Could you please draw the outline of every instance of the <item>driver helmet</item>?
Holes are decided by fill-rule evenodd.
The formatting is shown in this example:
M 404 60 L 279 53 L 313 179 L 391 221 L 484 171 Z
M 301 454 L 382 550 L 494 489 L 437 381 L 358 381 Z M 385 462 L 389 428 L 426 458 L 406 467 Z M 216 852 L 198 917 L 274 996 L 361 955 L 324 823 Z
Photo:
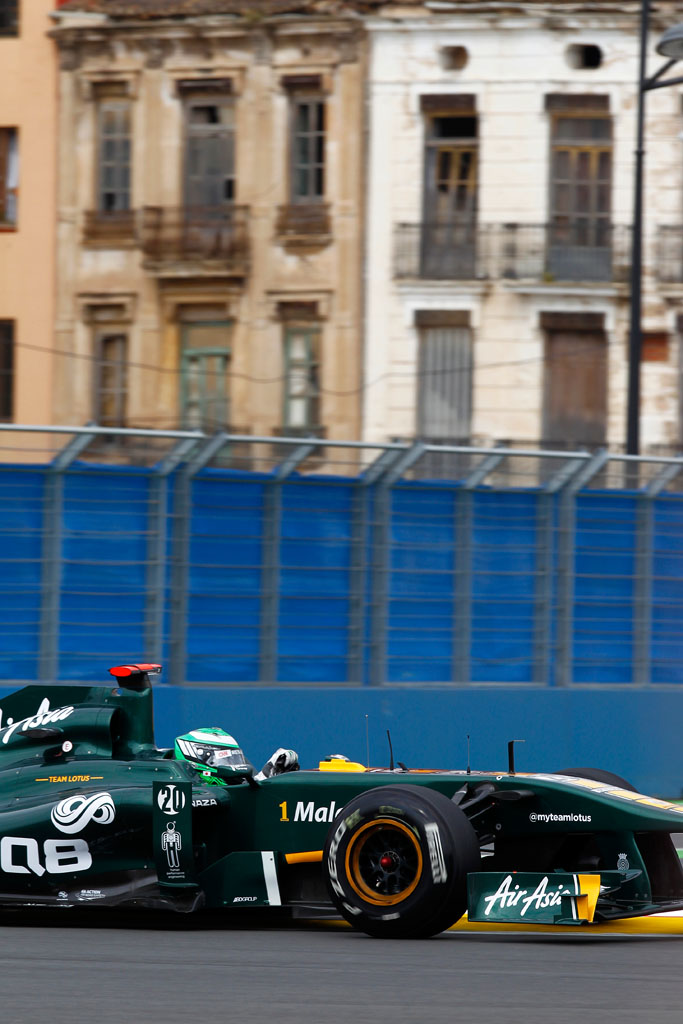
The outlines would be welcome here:
M 188 761 L 191 765 L 200 771 L 207 781 L 220 782 L 217 775 L 217 768 L 220 767 L 237 772 L 242 772 L 251 767 L 237 741 L 221 728 L 213 727 L 196 729 L 179 737 L 175 741 L 174 755 L 176 759 Z

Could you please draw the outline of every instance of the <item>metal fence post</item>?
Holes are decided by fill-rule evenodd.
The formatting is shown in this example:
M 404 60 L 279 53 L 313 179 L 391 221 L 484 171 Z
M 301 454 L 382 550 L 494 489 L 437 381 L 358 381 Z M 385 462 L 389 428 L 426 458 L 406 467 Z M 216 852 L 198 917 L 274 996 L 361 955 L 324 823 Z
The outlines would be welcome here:
M 576 496 L 581 489 L 604 465 L 608 458 L 607 450 L 599 450 L 571 475 L 567 475 L 561 488 L 558 515 L 559 538 L 558 543 L 557 622 L 557 637 L 556 680 L 558 686 L 570 686 L 573 681 L 573 622 L 576 543 Z
M 460 490 L 455 494 L 455 568 L 452 681 L 467 684 L 471 682 L 472 621 L 472 572 L 474 493 L 483 483 L 486 477 L 502 462 L 506 452 L 486 455 L 466 477 Z
M 464 488 L 455 495 L 455 550 L 454 581 L 452 682 L 467 684 L 471 682 L 472 618 L 472 554 L 473 494 L 471 490 Z
M 533 681 L 538 684 L 551 685 L 553 669 L 553 594 L 555 543 L 556 514 L 561 529 L 561 517 L 557 510 L 556 497 L 588 460 L 588 456 L 584 459 L 570 458 L 548 481 L 537 496 L 537 528 L 533 664 Z M 558 556 L 558 571 L 562 562 Z
M 351 547 L 349 585 L 349 625 L 348 636 L 347 673 L 349 682 L 365 682 L 364 659 L 365 605 L 364 599 L 367 564 L 367 538 L 369 490 L 363 478 L 354 485 L 351 508 Z
M 388 607 L 390 590 L 389 584 L 391 525 L 391 489 L 407 469 L 419 459 L 425 450 L 425 443 L 418 441 L 411 446 L 395 452 L 393 459 L 388 459 L 382 471 L 378 476 L 374 489 L 372 529 L 373 536 L 372 549 L 371 578 L 370 653 L 369 676 L 371 685 L 382 685 L 387 681 L 388 669 Z
M 637 685 L 647 685 L 651 683 L 652 657 L 652 600 L 654 537 L 654 503 L 656 498 L 669 483 L 676 477 L 683 467 L 682 463 L 678 462 L 664 467 L 650 482 L 645 491 L 637 496 L 634 602 L 633 617 L 633 682 Z
M 282 484 L 314 450 L 315 445 L 303 443 L 297 446 L 276 469 L 270 482 L 265 486 L 261 581 L 259 679 L 263 683 L 273 683 L 277 677 L 280 555 L 282 509 Z
M 390 528 L 390 508 L 389 489 L 384 480 L 380 480 L 373 489 L 371 529 L 372 541 L 370 569 L 371 575 L 370 591 L 371 595 L 369 653 L 369 681 L 371 685 L 381 685 L 386 681 L 387 663 L 387 649 L 388 579 Z
M 197 441 L 185 439 L 178 442 L 165 458 L 153 469 L 149 484 L 148 511 L 149 528 L 148 535 L 148 561 L 145 608 L 145 645 L 148 659 L 159 664 L 163 661 L 164 641 L 164 598 L 166 583 L 168 528 L 168 509 L 169 477 L 190 452 L 196 447 Z
M 536 540 L 535 563 L 532 667 L 532 681 L 539 685 L 549 685 L 551 668 L 552 620 L 552 570 L 553 550 L 554 502 L 552 494 L 544 491 L 537 495 L 536 518 Z
M 170 589 L 170 634 L 169 651 L 170 657 L 169 682 L 174 685 L 180 685 L 185 682 L 186 673 L 191 527 L 192 503 L 192 482 L 197 473 L 225 446 L 229 439 L 225 432 L 219 432 L 203 444 L 190 460 L 176 473 L 174 483 L 172 554 Z
M 351 565 L 349 592 L 349 627 L 348 672 L 350 680 L 367 683 L 371 681 L 365 665 L 366 603 L 366 587 L 368 583 L 368 570 L 371 593 L 379 598 L 378 582 L 373 571 L 372 553 L 374 546 L 368 530 L 376 528 L 370 517 L 370 509 L 374 501 L 374 486 L 391 465 L 403 453 L 404 447 L 384 449 L 366 468 L 355 486 L 352 504 Z M 373 603 L 370 607 L 370 644 L 372 644 L 373 629 L 383 630 L 383 626 L 373 619 Z M 368 557 L 368 547 L 371 553 L 370 561 Z M 369 661 L 372 665 L 372 653 Z
M 634 560 L 633 640 L 632 682 L 641 686 L 650 682 L 651 599 L 652 595 L 652 568 L 654 499 L 648 490 L 636 496 L 636 530 Z
M 53 459 L 46 472 L 43 508 L 43 541 L 39 660 L 39 680 L 47 683 L 57 681 L 59 673 L 59 649 L 61 586 L 63 558 L 62 550 L 64 522 L 64 476 L 68 468 L 95 437 L 95 433 L 80 433 L 64 446 L 60 453 Z

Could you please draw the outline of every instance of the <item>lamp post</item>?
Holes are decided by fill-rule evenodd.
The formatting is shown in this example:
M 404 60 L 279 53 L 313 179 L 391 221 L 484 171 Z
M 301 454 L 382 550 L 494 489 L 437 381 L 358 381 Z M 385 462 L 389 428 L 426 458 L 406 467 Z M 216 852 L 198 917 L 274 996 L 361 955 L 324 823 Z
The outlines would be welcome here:
M 683 56 L 683 24 L 678 24 L 665 31 L 656 47 L 657 52 L 670 59 L 653 75 L 646 78 L 646 62 L 650 0 L 641 0 L 640 42 L 635 163 L 631 269 L 630 280 L 630 319 L 628 357 L 628 383 L 626 449 L 627 454 L 635 455 L 639 454 L 640 373 L 642 342 L 641 317 L 642 282 L 643 184 L 645 93 L 653 89 L 683 83 L 683 76 L 662 79 L 663 75 Z

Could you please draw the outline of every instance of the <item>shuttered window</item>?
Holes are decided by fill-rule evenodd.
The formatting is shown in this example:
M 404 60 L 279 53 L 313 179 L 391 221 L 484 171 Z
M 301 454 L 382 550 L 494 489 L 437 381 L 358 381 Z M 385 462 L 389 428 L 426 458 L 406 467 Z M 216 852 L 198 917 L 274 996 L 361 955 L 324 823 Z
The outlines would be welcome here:
M 472 341 L 471 328 L 464 326 L 439 325 L 419 328 L 418 390 L 417 401 L 417 433 L 420 438 L 434 441 L 455 442 L 469 440 L 471 428 L 472 400 Z
M 573 330 L 568 323 L 566 328 L 546 330 L 544 379 L 543 446 L 565 448 L 575 448 L 584 446 L 597 447 L 605 443 L 607 408 L 607 341 L 604 331 Z

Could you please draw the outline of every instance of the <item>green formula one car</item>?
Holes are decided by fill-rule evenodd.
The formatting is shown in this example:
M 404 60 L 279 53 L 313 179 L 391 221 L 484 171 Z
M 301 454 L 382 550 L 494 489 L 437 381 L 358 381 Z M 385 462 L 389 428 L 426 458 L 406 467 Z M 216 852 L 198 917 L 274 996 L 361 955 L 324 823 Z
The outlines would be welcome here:
M 370 769 L 333 755 L 314 770 L 300 770 L 294 751 L 279 750 L 257 775 L 232 737 L 217 728 L 197 729 L 177 739 L 174 749 L 160 750 L 154 745 L 151 676 L 160 669 L 152 664 L 111 668 L 116 685 L 96 688 L 29 686 L 0 701 L 0 905 L 70 907 L 86 904 L 194 911 L 262 907 L 335 909 L 353 926 L 377 937 L 424 937 L 443 931 L 468 911 L 471 920 L 586 925 L 600 921 L 683 908 L 683 869 L 670 835 L 683 830 L 683 808 L 636 792 L 616 776 L 584 770 L 560 774 L 515 774 L 511 744 L 508 769 L 495 772 Z

